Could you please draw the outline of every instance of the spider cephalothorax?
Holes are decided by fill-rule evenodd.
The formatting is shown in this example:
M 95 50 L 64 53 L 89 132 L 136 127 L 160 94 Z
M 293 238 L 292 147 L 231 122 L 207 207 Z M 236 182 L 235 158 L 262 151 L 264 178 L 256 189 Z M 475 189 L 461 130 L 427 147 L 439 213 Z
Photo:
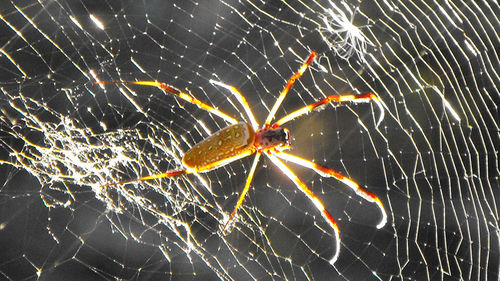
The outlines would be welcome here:
M 289 139 L 289 130 L 285 128 L 281 127 L 275 128 L 264 128 L 256 131 L 255 136 L 254 145 L 257 150 L 275 149 L 279 151 L 290 148 Z
M 254 160 L 248 174 L 247 180 L 234 209 L 223 225 L 222 232 L 226 232 L 230 229 L 228 225 L 232 222 L 250 187 L 260 158 L 262 154 L 266 155 L 296 186 L 314 205 L 334 231 L 336 239 L 336 252 L 330 261 L 333 265 L 338 256 L 340 248 L 340 236 L 338 226 L 335 220 L 326 209 L 321 201 L 305 183 L 300 180 L 282 160 L 312 169 L 322 177 L 332 177 L 342 182 L 367 201 L 376 203 L 382 214 L 382 218 L 376 228 L 381 228 L 386 222 L 387 216 L 382 203 L 376 195 L 359 186 L 356 182 L 334 170 L 319 165 L 308 160 L 283 151 L 290 148 L 289 139 L 289 130 L 281 126 L 300 116 L 307 114 L 317 108 L 331 103 L 362 102 L 374 101 L 383 109 L 381 104 L 376 95 L 371 93 L 360 95 L 331 95 L 312 103 L 289 114 L 271 124 L 277 111 L 291 87 L 304 72 L 316 56 L 316 52 L 312 52 L 306 61 L 290 79 L 277 99 L 261 130 L 245 98 L 235 87 L 216 81 L 210 81 L 211 83 L 229 90 L 244 109 L 249 122 L 240 122 L 222 111 L 203 102 L 188 94 L 163 83 L 155 81 L 112 81 L 96 82 L 96 84 L 132 84 L 158 87 L 166 93 L 170 93 L 211 113 L 225 120 L 230 124 L 192 147 L 184 155 L 182 168 L 154 175 L 145 176 L 137 179 L 128 180 L 105 184 L 103 187 L 133 182 L 205 172 L 221 167 L 234 161 L 250 155 L 255 154 Z M 377 125 L 379 125 L 383 117 L 383 111 Z

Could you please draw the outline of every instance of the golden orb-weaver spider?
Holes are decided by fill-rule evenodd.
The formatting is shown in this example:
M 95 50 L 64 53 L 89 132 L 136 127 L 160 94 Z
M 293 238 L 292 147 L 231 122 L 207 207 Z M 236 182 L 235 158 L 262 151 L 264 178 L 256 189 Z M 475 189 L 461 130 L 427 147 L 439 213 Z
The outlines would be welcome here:
M 223 226 L 223 232 L 231 222 L 242 204 L 249 189 L 261 155 L 265 154 L 312 202 L 332 228 L 336 237 L 336 251 L 329 263 L 334 263 L 338 257 L 340 249 L 340 237 L 338 225 L 317 196 L 292 171 L 281 159 L 312 169 L 323 177 L 334 177 L 348 186 L 367 201 L 376 203 L 382 214 L 382 218 L 376 228 L 381 228 L 386 224 L 387 216 L 383 204 L 377 196 L 363 188 L 349 178 L 335 171 L 284 151 L 290 148 L 289 139 L 289 131 L 282 125 L 319 107 L 330 103 L 359 102 L 368 102 L 372 100 L 380 107 L 382 113 L 377 126 L 383 118 L 383 107 L 375 94 L 328 96 L 316 102 L 299 109 L 271 124 L 277 111 L 290 89 L 297 79 L 301 77 L 317 55 L 316 52 L 312 52 L 302 66 L 288 81 L 269 113 L 264 124 L 260 129 L 252 112 L 244 96 L 234 87 L 218 81 L 209 81 L 228 90 L 233 94 L 244 109 L 249 122 L 239 122 L 227 114 L 195 98 L 189 94 L 178 90 L 164 83 L 153 81 L 100 81 L 93 84 L 133 84 L 157 87 L 167 93 L 173 94 L 186 101 L 196 105 L 225 120 L 231 124 L 222 129 L 194 146 L 185 153 L 182 160 L 184 168 L 155 175 L 145 176 L 140 178 L 105 184 L 102 187 L 124 184 L 137 181 L 142 181 L 209 171 L 250 155 L 256 154 L 248 175 L 246 182 L 233 211 Z

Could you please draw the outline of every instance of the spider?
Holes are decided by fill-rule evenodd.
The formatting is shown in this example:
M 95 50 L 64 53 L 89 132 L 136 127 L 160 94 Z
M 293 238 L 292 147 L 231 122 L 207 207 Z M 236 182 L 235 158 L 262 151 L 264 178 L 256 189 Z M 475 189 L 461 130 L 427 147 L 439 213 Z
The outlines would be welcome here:
M 244 109 L 248 119 L 246 122 L 238 121 L 227 114 L 197 99 L 190 94 L 181 91 L 164 83 L 153 81 L 100 81 L 93 84 L 131 84 L 157 87 L 166 93 L 172 94 L 209 112 L 222 118 L 230 124 L 192 147 L 184 155 L 182 159 L 183 167 L 179 169 L 133 179 L 110 183 L 101 186 L 105 187 L 155 179 L 210 171 L 242 158 L 255 154 L 254 159 L 248 174 L 245 185 L 231 214 L 223 225 L 223 233 L 232 221 L 243 202 L 252 182 L 257 166 L 262 154 L 266 155 L 307 197 L 320 212 L 323 217 L 333 230 L 336 240 L 336 252 L 329 262 L 333 265 L 338 257 L 340 249 L 340 236 L 338 224 L 326 209 L 321 201 L 313 192 L 282 160 L 312 169 L 322 177 L 333 177 L 347 185 L 365 200 L 376 203 L 382 214 L 382 218 L 376 228 L 380 228 L 385 225 L 387 217 L 384 207 L 380 199 L 374 194 L 368 191 L 349 178 L 332 169 L 321 166 L 313 162 L 283 151 L 291 148 L 289 129 L 282 127 L 285 123 L 330 103 L 361 102 L 375 101 L 380 108 L 382 113 L 377 126 L 383 118 L 383 108 L 376 95 L 371 93 L 359 95 L 331 95 L 299 109 L 272 123 L 276 113 L 296 79 L 301 77 L 317 55 L 316 51 L 312 52 L 296 73 L 292 75 L 271 109 L 262 127 L 259 126 L 245 98 L 236 87 L 217 81 L 210 80 L 211 83 L 226 89 L 232 93 Z

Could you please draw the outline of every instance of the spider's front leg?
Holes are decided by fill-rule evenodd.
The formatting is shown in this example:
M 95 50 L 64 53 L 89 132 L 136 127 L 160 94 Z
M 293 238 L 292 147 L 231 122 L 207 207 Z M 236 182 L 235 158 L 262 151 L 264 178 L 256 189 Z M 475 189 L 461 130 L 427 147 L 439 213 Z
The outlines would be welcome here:
M 351 188 L 358 195 L 369 202 L 376 203 L 381 212 L 382 216 L 380 222 L 375 226 L 379 229 L 385 225 L 387 221 L 387 215 L 384 206 L 379 197 L 365 189 L 360 186 L 355 182 L 349 178 L 339 173 L 332 169 L 327 168 L 319 165 L 313 162 L 291 154 L 283 152 L 281 152 L 274 154 L 278 157 L 285 160 L 313 170 L 323 177 L 333 177 L 342 182 Z
M 336 251 L 334 255 L 329 262 L 333 265 L 338 258 L 340 250 L 340 245 L 341 243 L 339 230 L 337 222 L 325 208 L 323 204 L 317 196 L 307 187 L 287 166 L 287 165 L 277 158 L 275 153 L 269 154 L 271 155 L 266 154 L 273 163 L 287 176 L 292 180 L 299 190 L 303 192 L 310 200 L 321 213 L 323 217 L 329 224 L 334 231 L 335 236 L 336 240 Z
M 372 93 L 360 95 L 334 95 L 328 96 L 318 101 L 296 110 L 289 114 L 283 117 L 274 123 L 271 127 L 275 128 L 281 126 L 286 123 L 292 120 L 301 116 L 309 113 L 314 110 L 331 103 L 337 104 L 341 104 L 349 102 L 356 103 L 364 103 L 374 101 L 381 111 L 379 119 L 376 124 L 377 128 L 385 117 L 384 109 L 381 102 L 376 95 Z
M 290 77 L 286 85 L 275 102 L 271 110 L 268 115 L 264 124 L 264 127 L 269 127 L 271 122 L 275 116 L 276 113 L 286 96 L 289 91 L 297 79 L 301 77 L 306 70 L 313 61 L 317 54 L 316 52 L 312 51 L 308 58 L 307 59 L 295 74 Z

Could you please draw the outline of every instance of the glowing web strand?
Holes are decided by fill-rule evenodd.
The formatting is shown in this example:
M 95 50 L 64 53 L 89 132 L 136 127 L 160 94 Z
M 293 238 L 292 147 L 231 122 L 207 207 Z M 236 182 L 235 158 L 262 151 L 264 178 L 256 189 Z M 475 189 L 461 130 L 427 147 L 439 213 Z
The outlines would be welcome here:
M 349 17 L 339 8 L 332 2 L 329 1 L 332 8 L 326 9 L 326 12 L 322 19 L 324 26 L 320 26 L 320 34 L 323 40 L 327 43 L 330 48 L 336 52 L 338 56 L 346 60 L 356 54 L 361 61 L 366 61 L 364 57 L 367 52 L 367 45 L 369 42 L 367 38 L 358 27 L 353 24 L 354 17 L 355 13 L 351 10 L 349 6 L 343 2 L 342 3 L 351 16 Z M 339 37 L 341 40 L 332 41 L 331 38 L 335 36 Z

